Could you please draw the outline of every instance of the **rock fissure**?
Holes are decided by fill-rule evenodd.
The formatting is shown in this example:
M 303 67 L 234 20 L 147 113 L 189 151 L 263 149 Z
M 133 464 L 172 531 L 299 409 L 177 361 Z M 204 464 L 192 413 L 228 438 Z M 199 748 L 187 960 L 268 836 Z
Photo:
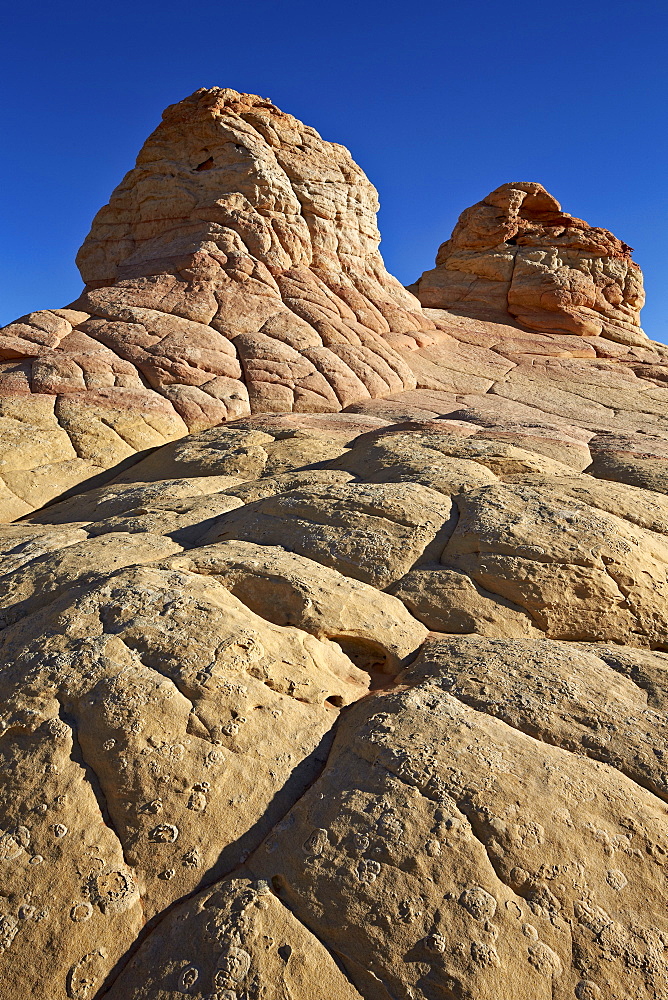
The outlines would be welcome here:
M 66 706 L 66 700 L 61 696 L 56 696 L 60 709 L 59 718 L 71 731 L 73 747 L 73 758 L 83 770 L 87 781 L 97 802 L 102 820 L 117 840 L 125 863 L 130 867 L 126 854 L 124 842 L 115 825 L 104 789 L 101 781 L 90 761 L 86 759 L 78 734 L 78 725 L 76 717 Z
M 153 937 L 158 935 L 162 926 L 168 921 L 171 915 L 177 912 L 187 903 L 197 899 L 204 891 L 214 889 L 238 875 L 242 876 L 247 872 L 246 855 L 240 861 L 222 873 L 218 873 L 213 877 L 207 877 L 206 872 L 192 890 L 173 900 L 146 923 L 132 944 L 128 952 L 120 958 L 101 991 L 96 996 L 95 1000 L 101 1000 L 110 993 L 118 980 L 122 979 L 123 973 L 130 965 L 134 957 Z M 300 794 L 286 805 L 284 813 L 275 819 L 274 828 L 279 827 L 290 811 L 317 781 L 327 765 L 327 757 L 321 763 L 320 769 Z M 272 889 L 272 893 L 282 906 L 289 910 L 295 919 L 300 919 L 290 909 L 286 902 Z M 338 715 L 328 733 L 331 746 L 339 719 Z M 317 935 L 305 923 L 303 926 L 318 940 Z M 331 950 L 327 949 L 339 966 L 341 966 Z M 320 941 L 321 946 L 325 947 L 324 942 Z
M 648 780 L 643 780 L 638 773 L 620 763 L 616 763 L 602 752 L 573 742 L 572 746 L 565 745 L 563 741 L 559 741 L 555 738 L 551 739 L 549 733 L 540 730 L 536 727 L 522 726 L 507 715 L 500 708 L 498 712 L 494 712 L 482 701 L 473 697 L 465 697 L 460 693 L 454 694 L 449 690 L 449 695 L 465 705 L 496 719 L 535 741 L 575 755 L 580 755 L 604 764 L 608 767 L 618 771 L 641 788 L 664 802 L 668 803 L 668 788 L 664 791 Z M 640 686 L 636 685 L 639 690 L 643 690 Z
M 355 989 L 357 988 L 355 983 L 346 969 L 346 959 L 351 965 L 353 963 L 350 957 L 337 951 L 330 946 L 323 937 L 319 936 L 315 929 L 298 914 L 294 909 L 290 907 L 289 902 L 280 895 L 280 892 L 273 886 L 272 891 L 274 896 L 285 909 L 289 911 L 294 918 L 311 934 L 330 955 L 342 974 Z M 389 1000 L 398 1000 L 400 999 L 390 992 L 385 982 L 379 979 L 379 981 L 386 992 Z

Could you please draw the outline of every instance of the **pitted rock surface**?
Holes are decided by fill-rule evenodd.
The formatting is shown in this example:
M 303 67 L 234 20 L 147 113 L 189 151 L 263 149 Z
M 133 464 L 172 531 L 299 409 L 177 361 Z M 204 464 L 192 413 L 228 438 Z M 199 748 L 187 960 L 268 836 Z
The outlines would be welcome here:
M 245 995 L 259 998 L 320 996 L 329 1000 L 362 1000 L 361 996 L 339 968 L 325 948 L 280 902 L 264 880 L 237 878 L 222 883 L 176 908 L 149 939 L 106 995 L 111 1000 L 177 1000 L 185 995 L 205 996 L 205 990 L 214 989 L 207 995 L 226 1000 Z
M 458 660 L 456 647 L 449 662 L 440 658 L 410 690 L 378 694 L 354 707 L 346 718 L 322 776 L 248 862 L 255 876 L 271 879 L 284 903 L 355 971 L 363 996 L 519 998 L 538 1000 L 584 995 L 584 982 L 593 997 L 668 997 L 668 964 L 665 889 L 666 803 L 610 765 L 562 748 L 556 731 L 548 744 L 499 719 L 510 691 L 493 714 L 471 708 L 449 692 Z M 642 699 L 619 699 L 626 710 Z
M 668 479 L 668 350 L 639 331 L 640 276 L 624 243 L 565 214 L 539 184 L 511 184 L 468 211 L 413 296 L 388 275 L 377 252 L 376 193 L 348 153 L 260 98 L 213 88 L 171 107 L 98 218 L 78 257 L 87 288 L 74 306 L 25 316 L 0 337 L 0 496 L 5 522 L 0 529 L 0 1000 L 182 1000 L 668 1000 Z

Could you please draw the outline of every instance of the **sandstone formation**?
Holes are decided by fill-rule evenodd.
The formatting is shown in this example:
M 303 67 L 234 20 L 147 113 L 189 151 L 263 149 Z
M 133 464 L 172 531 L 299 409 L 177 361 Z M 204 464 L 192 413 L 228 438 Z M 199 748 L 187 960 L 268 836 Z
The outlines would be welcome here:
M 668 349 L 647 339 L 638 326 L 640 277 L 624 243 L 565 214 L 539 184 L 508 184 L 467 212 L 412 296 L 385 272 L 378 251 L 375 192 L 348 153 L 261 99 L 215 88 L 172 107 L 93 226 L 79 259 L 87 290 L 72 307 L 27 316 L 2 332 L 0 473 L 5 504 L 0 546 L 0 1000 L 287 1000 L 668 1000 L 668 422 Z
M 631 248 L 604 229 L 596 228 L 563 212 L 559 203 L 540 184 L 520 182 L 502 185 L 477 204 L 462 213 L 450 239 L 439 248 L 435 269 L 424 273 L 414 288 L 424 306 L 448 309 L 468 315 L 505 321 L 509 314 L 527 329 L 539 332 L 572 334 L 585 337 L 601 336 L 630 345 L 643 344 L 639 315 L 644 299 L 641 269 L 631 260 Z
M 418 302 L 386 271 L 378 252 L 377 193 L 344 147 L 329 142 L 264 99 L 214 87 L 167 109 L 160 125 L 146 142 L 135 165 L 97 216 L 77 259 L 87 288 L 72 308 L 30 314 L 5 328 L 0 336 L 2 415 L 11 443 L 2 469 L 9 517 L 19 516 L 35 505 L 143 450 L 255 411 L 331 412 L 358 400 L 416 387 L 415 377 L 393 342 L 430 343 L 434 324 L 423 316 Z
M 643 278 L 626 245 L 609 233 L 566 215 L 538 183 L 506 184 L 462 215 L 451 239 L 440 248 L 436 269 L 425 273 L 409 293 L 386 271 L 378 250 L 377 193 L 344 147 L 327 141 L 265 99 L 218 88 L 199 91 L 166 111 L 131 170 L 96 217 L 77 258 L 86 289 L 68 308 L 30 313 L 0 331 L 0 423 L 4 444 L 0 476 L 0 516 L 7 522 L 86 482 L 92 488 L 158 445 L 252 414 L 290 412 L 314 414 L 352 408 L 379 416 L 396 414 L 396 393 L 404 409 L 440 415 L 460 411 L 509 440 L 532 440 L 543 453 L 568 456 L 578 471 L 595 462 L 595 474 L 666 490 L 661 471 L 667 353 L 639 330 Z M 589 452 L 586 443 L 600 433 L 609 437 Z M 625 457 L 629 453 L 642 459 L 634 474 Z M 507 400 L 500 409 L 489 409 L 490 396 Z

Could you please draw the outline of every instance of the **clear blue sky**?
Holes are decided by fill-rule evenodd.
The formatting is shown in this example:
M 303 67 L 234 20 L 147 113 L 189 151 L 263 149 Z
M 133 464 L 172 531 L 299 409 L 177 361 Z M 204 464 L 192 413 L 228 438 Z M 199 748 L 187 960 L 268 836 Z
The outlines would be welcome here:
M 438 244 L 448 237 L 460 211 L 506 180 L 540 180 L 570 213 L 607 228 L 635 248 L 649 295 L 642 322 L 650 336 L 668 343 L 668 207 L 667 202 L 668 6 L 664 0 L 583 0 L 579 2 L 434 0 L 407 2 L 288 0 L 161 2 L 37 2 L 5 4 L 0 26 L 3 87 L 1 193 L 0 323 L 34 309 L 61 306 L 78 295 L 81 285 L 73 259 L 93 216 L 128 169 L 163 108 L 202 86 L 221 86 L 261 94 L 348 148 L 380 191 L 382 250 L 389 269 L 407 284 L 432 264 Z

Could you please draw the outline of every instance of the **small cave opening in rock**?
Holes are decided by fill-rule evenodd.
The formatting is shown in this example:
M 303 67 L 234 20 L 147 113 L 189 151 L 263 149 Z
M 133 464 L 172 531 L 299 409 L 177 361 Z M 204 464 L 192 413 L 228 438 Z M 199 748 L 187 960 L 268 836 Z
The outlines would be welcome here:
M 212 169 L 214 166 L 214 161 L 212 155 L 208 158 L 195 167 L 195 171 L 200 172 Z
M 517 244 L 517 239 L 515 238 L 511 238 L 507 240 L 506 241 L 506 245 L 511 246 L 516 246 Z
M 340 646 L 344 654 L 361 670 L 370 675 L 370 691 L 383 689 L 393 684 L 395 676 L 389 672 L 387 653 L 381 645 L 370 640 L 349 636 L 330 636 L 330 638 Z M 333 704 L 332 699 L 326 699 Z

